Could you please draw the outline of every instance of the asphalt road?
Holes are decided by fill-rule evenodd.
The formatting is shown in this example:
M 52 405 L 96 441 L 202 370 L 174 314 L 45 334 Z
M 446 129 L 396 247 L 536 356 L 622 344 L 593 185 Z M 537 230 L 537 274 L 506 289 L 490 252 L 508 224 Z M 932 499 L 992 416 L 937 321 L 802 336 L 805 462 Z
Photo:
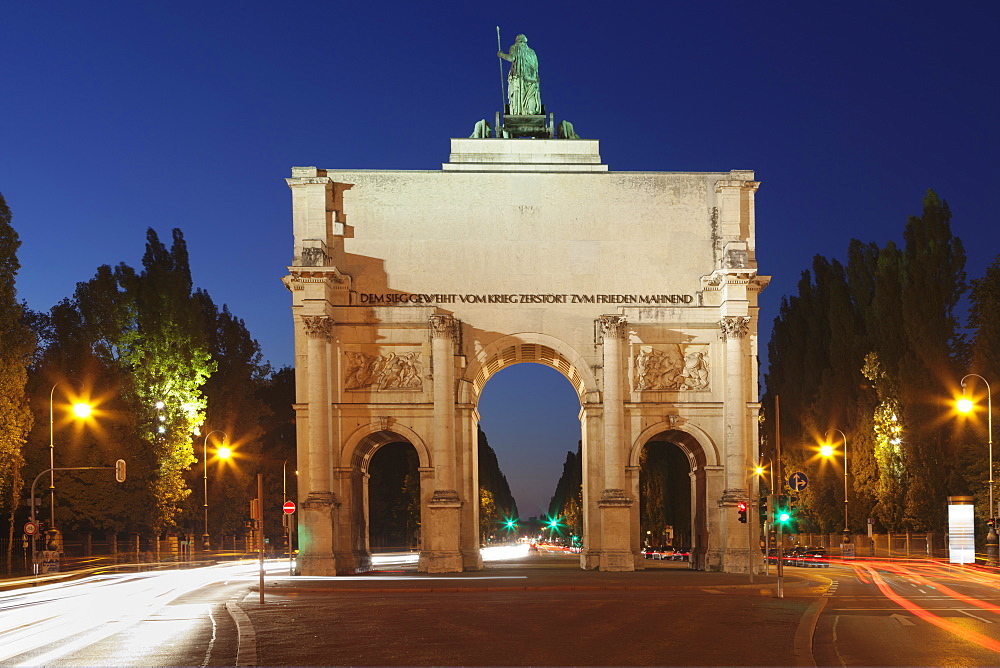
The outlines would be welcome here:
M 271 565 L 261 605 L 254 564 L 159 573 L 108 576 L 0 592 L 0 665 L 116 666 L 401 665 L 1000 665 L 1000 575 L 927 562 L 858 562 L 824 569 L 787 568 L 780 599 L 773 571 L 770 577 L 693 572 L 681 563 L 648 563 L 649 570 L 632 573 L 583 572 L 574 556 L 541 554 L 489 564 L 480 572 L 441 575 L 415 574 L 412 564 L 384 564 L 380 573 L 336 578 L 289 578 L 283 562 Z

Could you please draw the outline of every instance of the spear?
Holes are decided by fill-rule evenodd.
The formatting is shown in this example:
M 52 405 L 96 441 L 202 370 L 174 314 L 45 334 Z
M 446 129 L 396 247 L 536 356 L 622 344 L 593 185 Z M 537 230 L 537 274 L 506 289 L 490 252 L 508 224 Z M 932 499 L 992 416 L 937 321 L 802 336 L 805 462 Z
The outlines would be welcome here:
M 504 86 L 503 69 L 502 60 L 498 59 L 498 62 L 500 70 L 501 98 L 501 109 L 503 109 L 506 102 L 506 95 Z M 500 32 L 499 25 L 496 28 L 497 35 L 498 53 L 502 52 Z

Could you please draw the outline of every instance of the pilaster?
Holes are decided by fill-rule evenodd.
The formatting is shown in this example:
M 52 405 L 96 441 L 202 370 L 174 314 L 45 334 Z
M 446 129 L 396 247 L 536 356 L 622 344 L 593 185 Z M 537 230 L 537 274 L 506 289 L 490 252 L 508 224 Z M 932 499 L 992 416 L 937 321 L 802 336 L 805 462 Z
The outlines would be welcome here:
M 634 560 L 631 549 L 630 514 L 632 500 L 625 491 L 624 397 L 623 389 L 624 379 L 622 367 L 627 322 L 625 317 L 620 315 L 603 315 L 598 320 L 602 337 L 604 373 L 603 413 L 604 425 L 604 487 L 598 504 L 601 514 L 602 543 L 600 561 L 600 571 L 634 571 Z
M 434 415 L 434 438 L 433 447 L 435 471 L 432 496 L 427 505 L 428 516 L 423 523 L 424 543 L 419 566 L 422 571 L 433 573 L 463 571 L 463 560 L 460 547 L 461 537 L 461 513 L 462 501 L 457 491 L 455 472 L 457 456 L 455 438 L 455 384 L 454 353 L 459 334 L 459 322 L 450 315 L 434 314 L 429 319 L 432 348 L 432 360 Z

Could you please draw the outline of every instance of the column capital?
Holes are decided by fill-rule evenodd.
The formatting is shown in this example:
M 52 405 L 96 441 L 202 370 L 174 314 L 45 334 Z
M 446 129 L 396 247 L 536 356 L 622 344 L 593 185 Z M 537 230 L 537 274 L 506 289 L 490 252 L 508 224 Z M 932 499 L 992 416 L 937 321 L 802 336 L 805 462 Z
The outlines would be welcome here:
M 720 322 L 720 328 L 723 341 L 732 338 L 745 338 L 749 330 L 750 318 L 741 316 L 728 316 L 722 318 Z
M 597 321 L 599 325 L 602 338 L 624 339 L 627 332 L 627 320 L 624 315 L 612 314 L 607 314 L 599 317 Z
M 456 490 L 435 490 L 431 498 L 427 504 L 430 507 L 446 507 L 457 508 L 462 506 L 461 500 Z
M 623 489 L 616 489 L 611 488 L 603 490 L 601 497 L 598 502 L 598 506 L 602 508 L 615 507 L 622 507 L 626 508 L 632 506 L 632 501 Z
M 459 321 L 450 315 L 442 314 L 434 314 L 429 317 L 429 324 L 432 339 L 437 338 L 451 338 L 453 342 L 457 345 L 459 341 L 459 334 L 460 326 Z
M 329 508 L 338 507 L 339 503 L 332 492 L 324 491 L 312 491 L 308 493 L 307 497 L 302 503 L 302 508 L 309 510 L 321 510 Z
M 302 316 L 302 320 L 306 333 L 309 338 L 330 340 L 332 334 L 334 320 L 328 316 Z

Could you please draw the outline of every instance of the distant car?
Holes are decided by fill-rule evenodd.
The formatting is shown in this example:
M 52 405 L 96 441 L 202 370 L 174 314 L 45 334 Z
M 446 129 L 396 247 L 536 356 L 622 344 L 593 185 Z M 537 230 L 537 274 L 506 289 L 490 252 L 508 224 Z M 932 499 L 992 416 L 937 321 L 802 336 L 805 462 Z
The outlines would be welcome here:
M 794 546 L 783 552 L 782 560 L 784 565 L 799 565 L 798 562 L 800 556 L 806 548 L 803 546 Z
M 826 550 L 822 547 L 805 547 L 798 556 L 797 565 L 804 567 L 829 567 L 829 562 Z
M 665 558 L 664 554 L 665 548 L 658 546 L 648 546 L 642 550 L 645 559 L 661 560 Z
M 676 561 L 689 561 L 690 555 L 690 548 L 684 547 L 680 547 L 675 549 L 671 558 Z

